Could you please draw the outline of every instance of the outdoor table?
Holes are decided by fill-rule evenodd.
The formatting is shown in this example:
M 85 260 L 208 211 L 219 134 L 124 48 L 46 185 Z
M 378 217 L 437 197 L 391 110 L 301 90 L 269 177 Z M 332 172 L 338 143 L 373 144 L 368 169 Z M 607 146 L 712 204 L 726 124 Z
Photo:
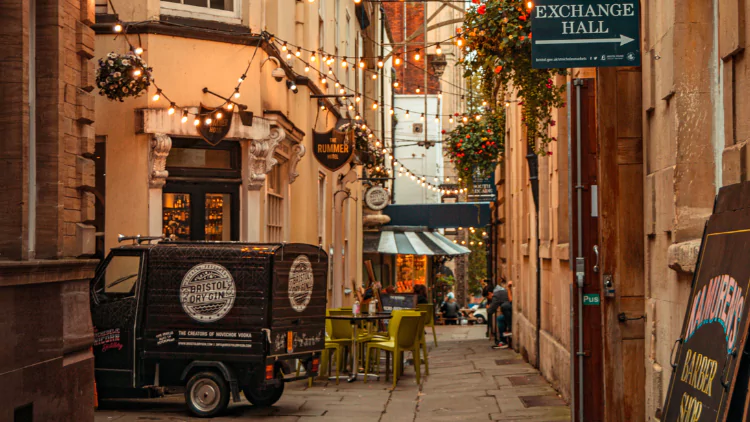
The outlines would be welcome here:
M 381 314 L 373 315 L 332 315 L 326 316 L 326 319 L 335 320 L 345 320 L 349 321 L 352 327 L 352 347 L 351 351 L 352 357 L 352 372 L 350 376 L 347 380 L 349 382 L 354 382 L 358 374 L 357 367 L 358 369 L 357 360 L 357 337 L 358 339 L 357 329 L 358 323 L 363 321 L 368 322 L 376 321 L 380 320 L 391 319 L 392 315 L 385 315 Z

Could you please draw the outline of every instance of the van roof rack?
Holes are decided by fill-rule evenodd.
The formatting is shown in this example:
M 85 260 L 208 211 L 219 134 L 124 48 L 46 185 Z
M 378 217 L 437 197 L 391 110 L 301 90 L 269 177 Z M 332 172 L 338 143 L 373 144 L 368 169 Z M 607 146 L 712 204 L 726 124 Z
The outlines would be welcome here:
M 151 244 L 152 241 L 161 241 L 166 239 L 161 236 L 141 236 L 140 234 L 133 236 L 126 236 L 120 233 L 117 238 L 119 244 L 124 241 L 131 240 L 133 245 L 137 244 L 139 245 L 147 241 L 147 244 Z

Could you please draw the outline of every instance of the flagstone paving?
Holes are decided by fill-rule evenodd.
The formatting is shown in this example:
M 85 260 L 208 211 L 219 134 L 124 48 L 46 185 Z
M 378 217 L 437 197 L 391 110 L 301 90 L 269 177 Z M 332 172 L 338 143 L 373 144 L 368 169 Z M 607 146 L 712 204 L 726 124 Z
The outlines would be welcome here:
M 438 348 L 432 346 L 432 336 L 428 336 L 430 351 L 430 376 L 424 376 L 421 386 L 416 385 L 413 367 L 408 366 L 396 389 L 391 390 L 392 382 L 378 381 L 347 383 L 316 381 L 312 388 L 308 388 L 306 382 L 289 383 L 281 400 L 271 408 L 256 408 L 247 402 L 232 403 L 224 416 L 212 419 L 217 422 L 243 420 L 283 422 L 346 421 L 368 422 L 517 421 L 549 422 L 570 420 L 570 409 L 533 367 L 526 363 L 512 350 L 493 350 L 484 335 L 484 326 L 438 326 Z M 168 421 L 172 422 L 205 420 L 189 416 L 185 408 L 183 396 L 176 394 L 157 399 L 145 400 L 102 400 L 95 416 L 95 422 Z

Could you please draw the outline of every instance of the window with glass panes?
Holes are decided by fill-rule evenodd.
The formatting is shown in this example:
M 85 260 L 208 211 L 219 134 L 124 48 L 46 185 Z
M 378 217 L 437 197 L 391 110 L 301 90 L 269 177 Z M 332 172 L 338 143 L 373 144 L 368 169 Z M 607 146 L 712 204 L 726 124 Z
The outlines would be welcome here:
M 283 176 L 283 170 L 286 166 L 282 164 L 280 157 L 277 157 L 278 162 L 267 175 L 267 242 L 279 242 L 284 241 L 284 236 L 283 232 L 285 217 L 284 189 L 285 183 Z

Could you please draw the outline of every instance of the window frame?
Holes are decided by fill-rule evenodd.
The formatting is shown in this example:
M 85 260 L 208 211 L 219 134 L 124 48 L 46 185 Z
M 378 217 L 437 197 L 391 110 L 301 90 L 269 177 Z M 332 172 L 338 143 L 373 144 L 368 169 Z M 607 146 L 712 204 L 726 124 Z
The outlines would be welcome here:
M 95 293 L 100 284 L 102 289 L 101 294 L 107 297 L 107 302 L 102 302 L 95 301 L 93 305 L 98 306 L 116 301 L 132 298 L 137 298 L 139 295 L 140 285 L 146 270 L 146 255 L 144 250 L 130 249 L 115 249 L 110 252 L 106 258 L 97 269 L 95 278 L 91 285 L 92 297 L 98 297 Z M 106 285 L 103 284 L 105 280 L 108 267 L 113 259 L 120 256 L 130 257 L 135 256 L 139 258 L 139 268 L 137 277 L 131 292 L 127 293 L 106 292 Z
M 160 4 L 160 13 L 164 15 L 183 17 L 196 19 L 217 21 L 237 24 L 241 24 L 241 10 L 242 0 L 233 0 L 233 11 L 229 11 L 217 9 L 212 9 L 208 7 L 186 5 L 182 3 L 175 3 L 163 0 L 159 0 Z

